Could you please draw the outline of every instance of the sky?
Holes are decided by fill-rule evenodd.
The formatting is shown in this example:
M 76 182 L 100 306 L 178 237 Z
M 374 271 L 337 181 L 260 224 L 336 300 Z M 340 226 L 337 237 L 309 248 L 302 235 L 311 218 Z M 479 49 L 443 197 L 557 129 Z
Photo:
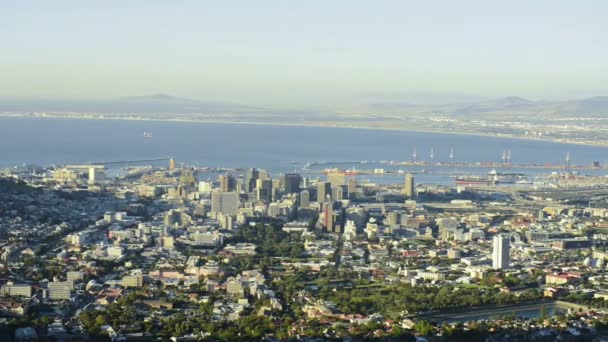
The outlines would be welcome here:
M 225 101 L 253 104 L 300 105 L 380 101 L 404 101 L 502 97 L 515 95 L 536 99 L 566 99 L 608 94 L 608 46 L 606 42 L 608 1 L 535 0 L 489 1 L 476 0 L 366 1 L 346 0 L 266 1 L 106 0 L 102 1 L 62 0 L 0 0 L 0 98 L 110 98 L 161 93 L 200 100 Z

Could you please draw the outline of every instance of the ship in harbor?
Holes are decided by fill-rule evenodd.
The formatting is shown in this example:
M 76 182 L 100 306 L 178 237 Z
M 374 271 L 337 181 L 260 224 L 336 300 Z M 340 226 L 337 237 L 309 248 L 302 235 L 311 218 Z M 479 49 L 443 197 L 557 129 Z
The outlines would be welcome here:
M 326 174 L 337 173 L 342 173 L 347 176 L 356 176 L 359 172 L 353 166 L 351 169 L 347 169 L 347 170 L 339 168 L 329 168 L 324 170 L 325 175 Z
M 529 183 L 526 175 L 521 173 L 502 173 L 495 170 L 491 170 L 487 175 L 471 175 L 459 176 L 455 178 L 455 185 L 467 185 L 471 186 L 480 185 L 484 186 L 491 185 L 519 184 L 525 183 Z

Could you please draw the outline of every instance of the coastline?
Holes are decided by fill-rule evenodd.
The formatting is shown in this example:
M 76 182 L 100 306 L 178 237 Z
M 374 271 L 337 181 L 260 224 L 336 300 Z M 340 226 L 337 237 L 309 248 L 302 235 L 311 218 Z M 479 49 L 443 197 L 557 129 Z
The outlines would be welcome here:
M 260 121 L 228 120 L 201 119 L 187 118 L 165 118 L 143 117 L 121 117 L 117 116 L 98 114 L 71 115 L 58 113 L 38 115 L 3 113 L 0 112 L 0 118 L 19 118 L 42 119 L 62 119 L 126 121 L 163 122 L 191 123 L 210 124 L 229 124 L 252 125 L 277 126 L 311 127 L 368 130 L 419 133 L 429 133 L 451 135 L 457 135 L 474 136 L 501 139 L 510 139 L 569 145 L 596 147 L 608 147 L 608 141 L 602 141 L 593 143 L 588 141 L 575 141 L 563 139 L 548 138 L 540 139 L 536 137 L 530 137 L 518 135 L 502 134 L 494 134 L 479 132 L 467 132 L 457 131 L 435 130 L 424 128 L 410 128 L 406 129 L 398 127 L 378 126 L 366 126 L 354 125 L 347 122 L 332 122 L 323 124 L 314 122 L 282 122 Z

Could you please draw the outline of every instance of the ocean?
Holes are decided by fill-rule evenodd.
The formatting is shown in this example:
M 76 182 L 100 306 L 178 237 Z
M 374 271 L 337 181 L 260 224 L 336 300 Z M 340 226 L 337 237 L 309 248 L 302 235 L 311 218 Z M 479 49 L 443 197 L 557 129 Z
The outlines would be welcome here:
M 449 184 L 449 177 L 456 174 L 489 172 L 487 169 L 463 168 L 441 168 L 441 172 L 434 173 L 434 167 L 411 167 L 391 165 L 386 161 L 410 161 L 415 147 L 418 160 L 429 160 L 430 149 L 434 150 L 434 161 L 448 162 L 451 148 L 454 152 L 454 162 L 500 162 L 503 151 L 510 149 L 513 163 L 542 163 L 563 164 L 568 152 L 573 165 L 589 165 L 594 162 L 605 164 L 608 160 L 608 148 L 542 141 L 453 134 L 341 128 L 221 123 L 207 123 L 147 121 L 1 117 L 0 122 L 0 168 L 25 164 L 34 164 L 43 166 L 82 163 L 148 159 L 172 157 L 180 164 L 211 167 L 244 168 L 256 167 L 266 169 L 273 173 L 296 172 L 307 173 L 303 169 L 306 163 L 326 162 L 313 167 L 320 170 L 330 167 L 365 169 L 382 168 L 389 170 L 420 171 L 424 169 L 430 173 L 417 175 L 417 181 Z M 389 181 L 396 176 L 368 177 L 372 181 Z M 144 132 L 151 133 L 152 138 L 144 138 Z M 588 171 L 598 174 L 606 171 Z

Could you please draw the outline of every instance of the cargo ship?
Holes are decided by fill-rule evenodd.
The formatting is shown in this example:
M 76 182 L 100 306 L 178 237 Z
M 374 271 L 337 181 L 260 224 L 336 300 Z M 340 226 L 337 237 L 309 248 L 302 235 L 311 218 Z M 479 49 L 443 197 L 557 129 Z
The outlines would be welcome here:
M 488 172 L 487 176 L 476 175 L 464 176 L 460 176 L 455 178 L 455 184 L 460 185 L 491 185 L 508 184 L 525 183 L 527 182 L 527 178 L 525 174 L 517 173 L 501 173 L 494 170 Z
M 480 176 L 475 175 L 471 176 L 460 176 L 456 178 L 455 179 L 455 184 L 458 185 L 492 185 L 493 183 L 494 182 L 487 177 Z

